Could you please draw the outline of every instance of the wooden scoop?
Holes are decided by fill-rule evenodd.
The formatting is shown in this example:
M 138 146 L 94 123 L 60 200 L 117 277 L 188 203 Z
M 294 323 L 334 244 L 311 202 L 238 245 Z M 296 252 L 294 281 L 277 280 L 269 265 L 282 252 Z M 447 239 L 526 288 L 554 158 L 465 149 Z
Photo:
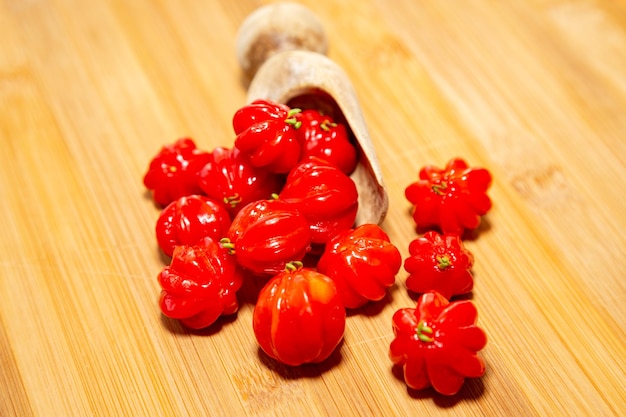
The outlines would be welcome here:
M 359 158 L 357 166 L 351 176 L 356 185 L 359 196 L 359 207 L 356 219 L 356 225 L 368 223 L 380 224 L 385 218 L 389 203 L 380 165 L 352 84 L 343 69 L 326 56 L 309 48 L 303 50 L 295 47 L 283 48 L 277 44 L 275 53 L 265 53 L 267 59 L 255 66 L 256 70 L 249 85 L 247 100 L 251 102 L 257 99 L 266 99 L 302 109 L 315 108 L 331 116 L 335 120 L 345 124 L 353 142 L 357 145 Z M 258 18 L 260 12 L 256 11 L 253 24 L 248 20 L 243 24 L 239 36 L 240 40 L 244 38 L 251 42 L 250 32 L 262 33 L 257 25 L 264 25 L 268 22 Z M 299 10 L 306 14 L 308 20 L 320 39 L 325 39 L 325 35 L 319 32 L 321 27 L 309 11 L 299 6 Z M 265 7 L 263 12 L 273 18 L 272 28 L 281 27 L 276 22 L 276 15 L 271 14 L 271 5 Z M 248 48 L 249 44 L 244 45 L 238 41 L 238 48 Z M 291 13 L 287 13 L 290 19 L 298 19 Z M 247 56 L 240 49 L 237 56 Z M 277 3 L 282 7 L 289 7 L 282 3 Z M 275 33 L 273 39 L 281 39 Z

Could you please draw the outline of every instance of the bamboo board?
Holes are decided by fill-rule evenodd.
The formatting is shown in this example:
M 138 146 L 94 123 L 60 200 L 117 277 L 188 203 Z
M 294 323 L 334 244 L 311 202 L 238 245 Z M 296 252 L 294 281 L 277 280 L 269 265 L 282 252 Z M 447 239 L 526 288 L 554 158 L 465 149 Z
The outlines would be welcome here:
M 472 165 L 488 167 L 496 179 L 490 192 L 494 205 L 475 239 L 466 243 L 476 258 L 473 299 L 490 342 L 481 354 L 488 366 L 484 378 L 468 381 L 459 395 L 447 398 L 429 391 L 411 392 L 393 372 L 386 353 L 392 337 L 391 316 L 396 309 L 415 305 L 404 288 L 403 270 L 385 300 L 348 316 L 345 340 L 338 352 L 324 365 L 291 369 L 279 366 L 258 353 L 251 329 L 252 298 L 243 291 L 239 314 L 204 332 L 191 333 L 160 316 L 156 302 L 158 287 L 155 277 L 164 264 L 152 232 L 158 212 L 140 183 L 148 162 L 162 145 L 189 135 L 204 149 L 232 143 L 231 116 L 245 102 L 245 87 L 234 55 L 235 32 L 244 18 L 265 1 L 150 1 L 6 0 L 0 3 L 0 228 L 0 416 L 249 416 L 533 415 L 614 416 L 626 414 L 626 275 L 624 271 L 626 215 L 626 2 L 605 0 L 447 1 L 382 0 L 302 1 L 323 19 L 330 41 L 329 56 L 344 68 L 353 81 L 389 187 L 391 207 L 383 226 L 404 256 L 415 233 L 403 192 L 423 164 L 444 164 L 451 156 L 464 156 Z

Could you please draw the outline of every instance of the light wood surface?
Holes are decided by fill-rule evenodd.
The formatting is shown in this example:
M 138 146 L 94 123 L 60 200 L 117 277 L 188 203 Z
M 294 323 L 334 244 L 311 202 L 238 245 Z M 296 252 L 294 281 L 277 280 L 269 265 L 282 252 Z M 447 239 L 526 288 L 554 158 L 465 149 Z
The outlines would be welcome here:
M 423 164 L 442 164 L 455 155 L 492 171 L 495 180 L 490 193 L 494 204 L 475 240 L 466 242 L 476 259 L 473 299 L 490 342 L 481 354 L 488 366 L 484 378 L 468 381 L 459 395 L 447 399 L 428 391 L 411 393 L 392 371 L 386 352 L 392 339 L 391 316 L 396 309 L 415 305 L 403 286 L 407 274 L 401 271 L 387 299 L 349 316 L 344 344 L 327 364 L 293 369 L 281 367 L 259 355 L 251 328 L 253 299 L 243 290 L 240 313 L 205 332 L 191 333 L 159 315 L 157 275 L 165 261 L 157 251 L 153 230 L 158 213 L 141 182 L 149 160 L 163 144 L 191 135 L 203 149 L 232 143 L 231 116 L 245 102 L 246 90 L 235 56 L 235 36 L 242 19 L 266 1 L 167 0 L 151 1 L 3 0 L 0 11 L 0 416 L 390 416 L 394 415 L 525 416 L 616 416 L 626 414 L 626 197 L 626 3 L 622 0 L 396 0 L 302 1 L 322 19 L 329 37 L 329 56 L 345 69 L 356 88 L 389 188 L 391 208 L 383 226 L 406 258 L 408 243 L 417 236 L 402 192 Z

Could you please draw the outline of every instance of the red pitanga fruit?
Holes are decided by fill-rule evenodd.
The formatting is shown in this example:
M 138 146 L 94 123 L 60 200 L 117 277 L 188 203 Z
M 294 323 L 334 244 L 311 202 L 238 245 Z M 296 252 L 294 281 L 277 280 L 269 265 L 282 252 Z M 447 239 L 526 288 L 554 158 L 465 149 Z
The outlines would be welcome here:
M 165 316 L 180 320 L 184 326 L 194 329 L 199 329 L 207 327 L 214 323 L 220 316 L 234 314 L 239 309 L 236 294 L 243 282 L 243 274 L 234 257 L 216 240 L 206 237 L 195 245 L 182 245 L 175 248 L 170 265 L 165 267 L 157 277 L 162 290 L 159 303 L 161 310 Z
M 151 192 L 155 202 L 162 207 L 183 196 L 203 193 L 197 182 L 197 174 L 210 158 L 209 153 L 197 148 L 193 140 L 189 138 L 183 138 L 170 145 L 163 146 L 156 156 L 150 162 L 148 170 L 144 176 L 143 183 Z
M 346 127 L 341 123 L 335 122 L 331 116 L 322 114 L 321 112 L 315 109 L 307 109 L 296 115 L 297 120 L 303 122 L 298 131 L 298 136 L 302 145 L 302 159 L 310 156 L 314 156 L 324 160 L 335 166 L 348 175 L 352 173 L 357 165 L 358 157 L 357 149 L 350 140 Z
M 236 134 L 235 145 L 249 160 L 253 166 L 277 173 L 287 173 L 300 160 L 301 146 L 296 132 L 302 123 L 294 117 L 301 109 L 292 109 L 288 106 L 267 100 L 259 99 L 237 110 L 233 118 L 233 126 Z
M 387 289 L 395 283 L 395 277 L 402 265 L 402 257 L 397 247 L 392 244 L 387 234 L 377 224 L 364 224 L 353 229 L 345 230 L 339 233 L 329 241 L 317 265 L 318 271 L 330 277 L 335 283 L 339 293 L 346 308 L 358 308 L 370 301 L 377 301 L 383 299 Z
M 306 363 L 318 363 L 327 359 L 337 347 L 343 338 L 346 320 L 346 312 L 332 280 L 326 276 L 312 269 L 304 268 L 298 263 L 289 263 L 285 270 L 272 278 L 260 292 L 253 314 L 253 330 L 258 343 L 267 355 L 286 365 L 297 366 Z
M 228 211 L 223 205 L 208 197 L 201 195 L 182 196 L 171 203 L 163 209 L 156 223 L 156 237 L 160 248 L 167 255 L 171 257 L 175 246 L 186 244 L 193 245 L 206 236 L 218 240 L 226 234 L 231 222 Z
M 260 200 L 249 204 L 240 210 L 232 222 L 226 237 L 222 242 L 230 246 L 239 264 L 256 275 L 267 276 L 272 276 L 284 270 L 287 263 L 294 261 L 301 261 L 310 249 L 311 241 L 311 235 L 308 222 L 295 206 L 286 202 L 278 200 Z
M 300 162 L 289 174 L 285 184 L 278 198 L 295 206 L 305 217 L 310 225 L 312 237 L 312 243 L 316 245 L 323 245 L 340 231 L 352 228 L 354 224 L 358 208 L 358 192 L 354 181 L 339 169 L 316 157 L 310 157 Z
M 427 292 L 420 297 L 415 308 L 405 308 L 395 311 L 392 320 L 392 326 L 395 337 L 390 345 L 389 356 L 394 365 L 401 367 L 406 384 L 411 388 L 420 390 L 431 386 L 438 392 L 445 395 L 454 395 L 460 390 L 466 378 L 474 378 L 482 376 L 485 371 L 485 363 L 476 353 L 485 347 L 487 340 L 485 332 L 476 325 L 477 311 L 474 304 L 468 300 L 450 302 L 438 292 Z
M 418 229 L 437 227 L 444 233 L 455 233 L 460 235 L 467 229 L 474 229 L 479 226 L 481 219 L 490 209 L 492 204 L 487 192 L 492 180 L 491 174 L 486 169 L 470 167 L 463 159 L 456 158 L 449 161 L 443 169 L 429 165 L 422 168 L 419 173 L 419 180 L 409 185 L 405 190 L 405 195 L 408 201 L 414 205 L 412 215 Z
M 251 165 L 249 161 L 241 154 L 240 150 L 236 148 L 216 147 L 211 153 L 208 161 L 199 173 L 198 183 L 204 194 L 218 201 L 222 202 L 233 218 L 240 209 L 249 203 L 262 199 L 268 199 L 273 194 L 279 192 L 284 183 L 283 177 Z
M 406 287 L 410 290 L 420 294 L 430 291 L 436 291 L 448 299 L 453 296 L 467 293 L 471 291 L 474 283 L 471 271 L 474 260 L 472 253 L 466 249 L 460 237 L 454 234 L 446 234 L 442 235 L 433 231 L 429 231 L 419 238 L 413 240 L 409 245 L 410 256 L 404 261 L 404 269 L 410 274 L 406 281 Z

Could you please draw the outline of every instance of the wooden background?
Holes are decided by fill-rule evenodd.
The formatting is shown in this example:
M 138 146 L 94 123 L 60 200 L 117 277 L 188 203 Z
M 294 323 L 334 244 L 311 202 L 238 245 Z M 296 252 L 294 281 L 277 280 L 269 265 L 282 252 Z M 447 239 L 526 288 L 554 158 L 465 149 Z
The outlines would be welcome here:
M 423 164 L 442 165 L 454 155 L 491 170 L 495 179 L 490 195 L 495 203 L 476 239 L 466 243 L 476 257 L 473 299 L 490 342 L 482 353 L 488 368 L 484 378 L 468 381 L 459 395 L 447 399 L 427 390 L 413 393 L 392 371 L 386 352 L 392 337 L 390 319 L 396 309 L 415 305 L 404 287 L 404 270 L 386 300 L 350 315 L 342 348 L 324 365 L 290 369 L 278 366 L 258 352 L 251 329 L 252 301 L 243 293 L 240 313 L 204 332 L 190 333 L 159 315 L 157 275 L 165 262 L 157 250 L 153 229 L 158 212 L 141 184 L 149 160 L 163 144 L 191 135 L 203 149 L 232 144 L 231 114 L 245 102 L 246 91 L 235 56 L 235 37 L 242 19 L 266 1 L 162 0 L 1 0 L 0 13 L 0 416 L 333 416 L 450 415 L 527 416 L 538 415 L 607 416 L 626 414 L 626 266 L 626 113 L 626 3 L 622 0 L 396 0 L 302 1 L 322 18 L 330 40 L 329 56 L 344 68 L 354 83 L 389 186 L 391 208 L 383 226 L 405 257 L 409 242 L 417 236 L 402 192 Z

